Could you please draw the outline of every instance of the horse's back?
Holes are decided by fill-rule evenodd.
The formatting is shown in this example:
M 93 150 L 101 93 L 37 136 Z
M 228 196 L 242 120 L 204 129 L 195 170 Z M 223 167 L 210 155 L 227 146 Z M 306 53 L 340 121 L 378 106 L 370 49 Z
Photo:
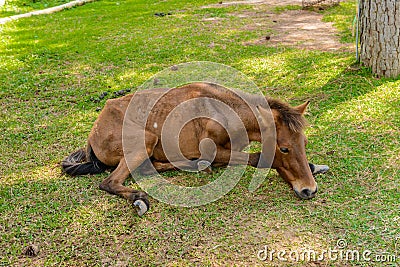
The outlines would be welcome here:
M 124 122 L 130 127 L 129 131 L 139 135 L 145 131 L 157 136 L 161 140 L 162 131 L 175 124 L 181 130 L 179 143 L 185 155 L 196 158 L 199 153 L 198 144 L 203 135 L 207 124 L 215 115 L 221 116 L 221 106 L 216 104 L 215 100 L 230 106 L 245 106 L 243 100 L 234 92 L 224 87 L 214 84 L 197 82 L 170 89 L 161 88 L 144 90 L 116 99 L 107 100 L 106 104 L 95 123 L 89 136 L 89 143 L 99 160 L 108 165 L 115 167 L 123 156 L 122 135 Z M 155 154 L 160 160 L 165 158 L 161 144 L 157 144 Z M 224 129 L 227 125 L 217 125 L 225 134 L 218 133 L 219 140 L 227 140 Z M 176 115 L 174 119 L 168 120 L 172 113 Z M 186 122 L 188 116 L 194 119 Z M 221 118 L 221 123 L 229 118 Z

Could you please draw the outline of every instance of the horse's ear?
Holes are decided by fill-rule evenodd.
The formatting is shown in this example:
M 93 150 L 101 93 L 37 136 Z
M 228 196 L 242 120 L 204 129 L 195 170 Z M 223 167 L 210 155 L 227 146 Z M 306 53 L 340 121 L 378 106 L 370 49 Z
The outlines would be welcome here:
M 306 111 L 308 104 L 309 106 L 310 101 L 306 101 L 306 102 L 298 106 L 294 107 L 294 109 L 296 109 L 299 113 L 304 114 Z

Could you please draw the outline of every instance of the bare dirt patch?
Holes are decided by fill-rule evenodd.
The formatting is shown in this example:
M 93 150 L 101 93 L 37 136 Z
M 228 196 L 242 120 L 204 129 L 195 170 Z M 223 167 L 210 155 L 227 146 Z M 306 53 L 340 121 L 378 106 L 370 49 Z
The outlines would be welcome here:
M 302 6 L 302 0 L 246 0 L 242 1 L 224 2 L 212 5 L 206 7 L 220 7 L 244 4 L 254 6 L 252 10 L 248 10 L 231 14 L 233 16 L 244 18 L 249 18 L 252 22 L 246 25 L 244 29 L 249 31 L 262 29 L 266 34 L 256 39 L 244 42 L 243 45 L 288 46 L 302 49 L 326 51 L 347 51 L 351 49 L 352 44 L 348 44 L 340 43 L 337 29 L 333 27 L 332 23 L 322 21 L 323 15 L 314 11 L 304 10 L 290 10 L 279 12 L 274 11 L 274 7 L 280 7 L 289 5 L 294 6 Z
M 276 6 L 293 5 L 302 5 L 302 0 L 245 0 L 241 1 L 233 1 L 225 2 L 221 1 L 219 4 L 213 4 L 206 7 L 220 7 L 227 6 L 244 4 L 247 5 L 259 5 L 263 4 Z
M 290 46 L 305 49 L 327 51 L 346 50 L 350 49 L 349 44 L 340 43 L 337 30 L 333 27 L 332 23 L 327 23 L 322 21 L 322 15 L 315 12 L 303 10 L 290 10 L 273 16 L 273 20 L 274 24 L 271 29 L 272 30 L 272 34 L 259 39 L 246 42 L 245 45 L 277 45 Z

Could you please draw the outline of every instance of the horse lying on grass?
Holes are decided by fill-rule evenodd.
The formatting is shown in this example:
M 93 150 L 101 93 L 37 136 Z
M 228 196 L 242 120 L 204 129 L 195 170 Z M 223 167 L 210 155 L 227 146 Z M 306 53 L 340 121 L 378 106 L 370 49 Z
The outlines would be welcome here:
M 303 199 L 309 199 L 315 196 L 317 187 L 313 174 L 327 172 L 328 166 L 309 164 L 306 157 L 305 148 L 307 140 L 303 132 L 306 122 L 303 115 L 309 103 L 307 102 L 294 108 L 280 101 L 259 96 L 235 92 L 218 85 L 207 83 L 193 83 L 172 89 L 156 89 L 140 91 L 117 99 L 108 100 L 89 134 L 87 148 L 76 151 L 66 158 L 61 164 L 64 171 L 70 175 L 98 174 L 104 172 L 108 169 L 115 168 L 111 173 L 100 185 L 100 189 L 132 201 L 139 208 L 138 215 L 143 215 L 149 208 L 149 202 L 145 192 L 126 187 L 123 184 L 132 171 L 137 170 L 145 174 L 170 170 L 178 168 L 203 170 L 208 169 L 207 162 L 213 166 L 222 166 L 244 164 L 259 168 L 272 167 L 291 185 L 297 196 Z M 189 161 L 181 162 L 179 157 L 167 157 L 161 142 L 162 129 L 171 112 L 183 102 L 201 99 L 206 101 L 195 101 L 191 104 L 192 110 L 207 110 L 210 117 L 197 116 L 193 113 L 193 119 L 182 124 L 177 142 L 179 143 L 180 153 Z M 216 103 L 222 103 L 230 108 L 240 120 L 248 136 L 238 135 L 240 126 L 232 120 L 231 116 L 223 113 Z M 262 142 L 262 153 L 248 153 L 242 152 L 250 140 Z M 214 144 L 209 149 L 199 146 L 206 139 L 211 139 Z M 271 135 L 271 124 L 275 127 L 273 143 L 269 142 L 263 136 Z M 129 130 L 123 130 L 124 124 L 129 126 Z M 133 117 L 127 119 L 131 113 L 136 113 Z M 180 113 L 190 112 L 188 109 Z

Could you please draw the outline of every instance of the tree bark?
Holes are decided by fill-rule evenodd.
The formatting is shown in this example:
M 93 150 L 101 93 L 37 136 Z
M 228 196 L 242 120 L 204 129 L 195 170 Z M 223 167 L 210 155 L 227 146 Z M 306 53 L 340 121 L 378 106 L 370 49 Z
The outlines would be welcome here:
M 359 14 L 360 36 L 360 62 L 373 70 L 371 71 L 381 77 L 396 77 L 400 75 L 400 0 L 360 0 Z

